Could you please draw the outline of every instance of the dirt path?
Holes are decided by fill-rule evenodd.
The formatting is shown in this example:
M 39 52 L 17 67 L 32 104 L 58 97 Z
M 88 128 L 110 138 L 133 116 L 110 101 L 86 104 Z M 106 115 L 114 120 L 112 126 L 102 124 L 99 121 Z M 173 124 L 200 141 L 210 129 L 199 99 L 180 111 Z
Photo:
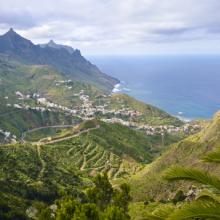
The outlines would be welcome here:
M 46 163 L 43 159 L 41 155 L 41 146 L 39 145 L 37 145 L 37 151 L 39 159 L 41 163 L 41 169 L 38 175 L 38 181 L 41 181 L 42 178 L 46 167 Z
M 39 173 L 37 178 L 40 182 L 44 174 L 46 167 L 46 163 L 43 159 L 41 155 L 41 145 L 45 145 L 55 143 L 66 140 L 70 139 L 74 137 L 76 137 L 84 133 L 86 133 L 93 130 L 97 129 L 101 126 L 99 125 L 95 126 L 97 127 L 87 129 L 76 134 L 63 138 L 45 143 L 38 142 L 36 143 L 37 151 L 38 156 L 41 164 L 41 169 Z M 80 169 L 80 170 L 84 170 L 84 168 L 86 165 L 86 155 L 84 155 L 84 160 L 82 165 Z
M 83 156 L 83 163 L 81 167 L 80 168 L 81 171 L 85 170 L 86 162 L 87 162 L 85 153 Z

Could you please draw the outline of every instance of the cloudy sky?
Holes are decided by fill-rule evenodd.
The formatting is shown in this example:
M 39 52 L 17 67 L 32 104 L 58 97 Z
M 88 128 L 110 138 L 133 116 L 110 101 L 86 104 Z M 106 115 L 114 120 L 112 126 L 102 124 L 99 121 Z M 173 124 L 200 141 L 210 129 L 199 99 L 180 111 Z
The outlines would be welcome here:
M 160 53 L 220 53 L 220 0 L 41 0 L 0 0 L 0 33 L 3 34 L 8 28 L 12 27 L 20 34 L 30 39 L 35 43 L 42 43 L 53 39 L 58 43 L 64 43 L 80 49 L 85 54 L 137 54 Z

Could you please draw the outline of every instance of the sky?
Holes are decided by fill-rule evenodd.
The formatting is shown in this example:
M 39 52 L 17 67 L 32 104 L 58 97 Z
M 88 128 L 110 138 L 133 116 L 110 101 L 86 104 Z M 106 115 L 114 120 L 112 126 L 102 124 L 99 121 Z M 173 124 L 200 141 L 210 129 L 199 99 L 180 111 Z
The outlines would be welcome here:
M 0 0 L 0 34 L 4 33 L 11 27 L 20 34 L 36 43 L 45 43 L 52 39 L 56 42 L 68 45 L 81 50 L 83 54 L 90 55 L 127 55 L 150 54 L 164 54 L 168 53 L 172 54 L 199 53 L 220 53 L 220 0 Z

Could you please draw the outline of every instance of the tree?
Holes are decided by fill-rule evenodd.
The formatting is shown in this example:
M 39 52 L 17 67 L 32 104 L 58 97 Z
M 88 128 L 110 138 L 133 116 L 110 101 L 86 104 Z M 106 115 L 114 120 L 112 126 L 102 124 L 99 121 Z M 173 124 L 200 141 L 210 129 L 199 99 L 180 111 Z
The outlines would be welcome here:
M 95 186 L 87 191 L 87 195 L 91 203 L 95 203 L 101 210 L 104 210 L 111 202 L 113 194 L 113 189 L 111 183 L 110 183 L 106 172 L 102 175 L 100 174 L 95 177 L 94 180 L 94 184 Z
M 130 218 L 129 219 L 128 215 L 125 214 L 123 209 L 119 207 L 115 206 L 109 206 L 105 211 L 103 215 L 103 218 L 101 219 L 106 220 L 129 220 Z
M 83 204 L 81 210 L 82 213 L 85 213 L 86 218 L 89 220 L 99 220 L 100 218 L 100 213 L 96 205 L 94 204 L 86 203 L 88 204 Z
M 74 217 L 75 211 L 76 213 L 78 209 L 79 209 L 81 204 L 77 201 L 71 198 L 67 198 L 60 202 L 56 213 L 56 220 L 70 220 Z
M 112 186 L 108 179 L 107 173 L 102 174 L 104 175 L 98 174 L 94 179 L 94 186 L 87 191 L 87 196 L 88 198 L 86 202 L 80 202 L 72 198 L 67 198 L 63 200 L 58 203 L 58 208 L 56 214 L 56 220 L 126 220 L 130 219 L 128 212 L 128 205 L 131 200 L 130 192 L 130 188 L 127 184 L 123 184 L 117 189 L 113 190 Z
M 54 219 L 52 216 L 52 210 L 49 208 L 45 208 L 43 209 L 42 209 L 38 217 L 38 220 L 49 220 Z
M 56 220 L 99 220 L 100 218 L 100 214 L 98 209 L 96 205 L 95 204 L 85 203 L 81 203 L 73 199 L 67 199 L 61 202 L 57 211 Z
M 128 212 L 128 207 L 129 203 L 131 200 L 130 192 L 130 188 L 128 184 L 124 183 L 125 184 L 120 185 L 120 190 L 115 190 L 113 198 L 114 204 L 119 207 L 123 209 L 125 213 Z

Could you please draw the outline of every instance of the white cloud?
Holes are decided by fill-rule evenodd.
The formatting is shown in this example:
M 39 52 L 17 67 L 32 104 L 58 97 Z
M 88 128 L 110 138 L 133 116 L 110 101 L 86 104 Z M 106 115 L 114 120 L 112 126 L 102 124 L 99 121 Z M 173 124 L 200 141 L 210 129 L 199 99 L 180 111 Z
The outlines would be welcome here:
M 73 46 L 81 49 L 83 53 L 115 54 L 118 53 L 158 53 L 166 51 L 175 53 L 188 52 L 219 52 L 219 47 L 213 45 L 220 43 L 220 0 L 117 0 L 45 0 L 40 2 L 35 0 L 0 0 L 0 30 L 2 33 L 12 26 L 21 34 L 37 43 L 41 43 L 46 41 L 52 39 L 60 43 L 67 43 Z

